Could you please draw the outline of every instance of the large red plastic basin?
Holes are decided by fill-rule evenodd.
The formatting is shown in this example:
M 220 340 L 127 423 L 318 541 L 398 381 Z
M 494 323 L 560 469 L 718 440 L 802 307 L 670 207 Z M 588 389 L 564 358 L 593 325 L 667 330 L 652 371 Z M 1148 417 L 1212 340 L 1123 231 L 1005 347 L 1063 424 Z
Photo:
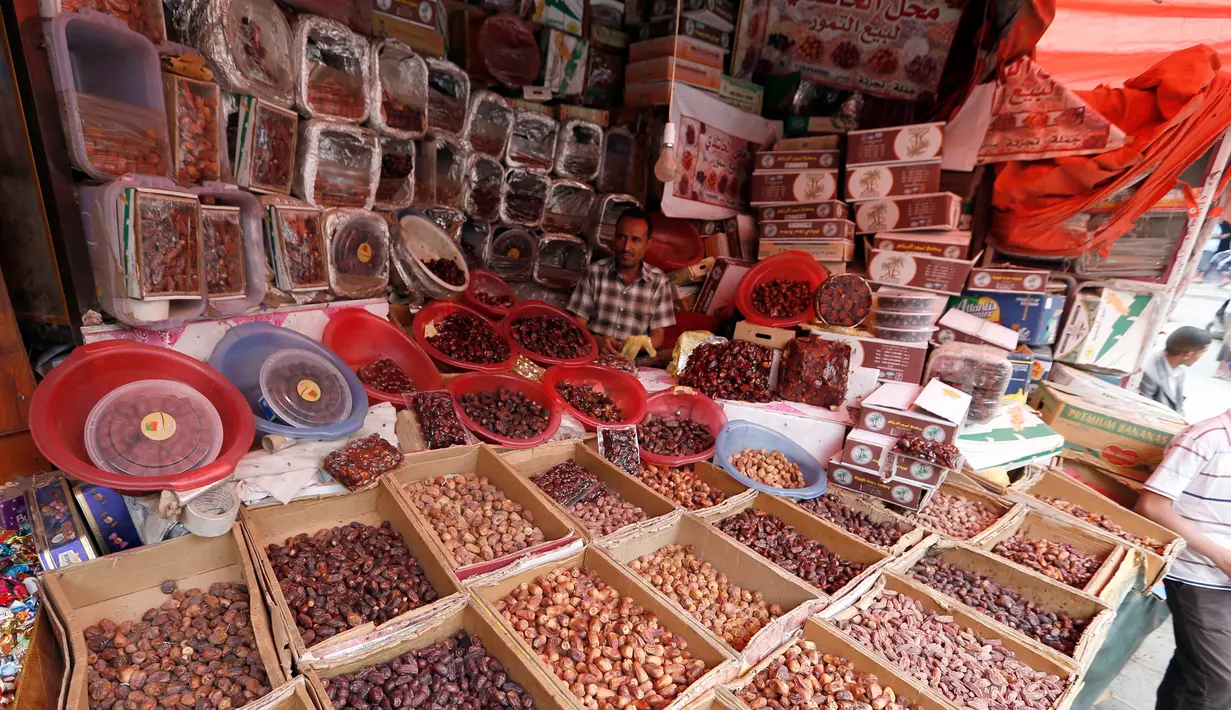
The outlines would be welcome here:
M 322 344 L 340 357 L 353 371 L 381 359 L 392 359 L 410 378 L 419 392 L 442 389 L 442 381 L 433 361 L 402 329 L 388 321 L 362 309 L 353 308 L 341 311 L 332 316 L 323 333 Z M 410 395 L 385 392 L 364 384 L 370 404 L 389 402 L 402 409 L 412 405 Z
M 412 325 L 415 341 L 431 358 L 444 367 L 446 372 L 469 371 L 491 373 L 508 372 L 516 363 L 518 352 L 509 342 L 502 329 L 475 309 L 455 301 L 432 301 L 419 310 L 414 317 Z M 471 363 L 448 356 L 430 344 L 427 339 L 425 329 L 429 323 L 442 320 L 451 314 L 460 312 L 470 315 L 484 322 L 496 332 L 497 336 L 509 344 L 509 357 L 502 362 L 487 364 Z
M 590 432 L 601 426 L 625 426 L 639 423 L 647 412 L 647 394 L 641 382 L 635 376 L 606 367 L 595 365 L 578 366 L 555 366 L 547 369 L 543 377 L 542 385 L 548 397 L 560 407 L 583 423 Z M 624 415 L 622 420 L 615 422 L 606 422 L 582 413 L 566 401 L 555 389 L 558 382 L 565 382 L 575 385 L 589 385 L 606 393 L 621 410 Z
M 200 361 L 165 348 L 117 340 L 79 346 L 59 366 L 55 367 L 36 389 L 30 405 L 30 430 L 35 443 L 43 454 L 63 472 L 87 482 L 127 492 L 162 490 L 187 491 L 216 482 L 230 475 L 241 457 L 249 451 L 254 441 L 255 427 L 251 409 L 241 392 L 219 373 Z M 133 476 L 105 471 L 94 466 L 87 453 L 84 436 L 85 422 L 94 405 L 107 394 L 118 387 L 136 381 L 149 379 L 173 380 L 191 387 L 207 398 L 216 409 L 222 421 L 223 435 L 222 449 L 217 459 L 207 465 L 173 476 Z
M 520 449 L 537 447 L 552 437 L 558 429 L 561 419 L 561 410 L 547 395 L 541 384 L 515 375 L 507 374 L 467 373 L 451 379 L 445 386 L 454 398 L 454 408 L 463 425 L 481 439 L 490 443 Z M 495 391 L 502 387 L 521 393 L 550 411 L 550 420 L 545 430 L 535 437 L 523 439 L 512 439 L 486 429 L 469 417 L 457 401 L 458 397 L 467 393 Z
M 721 406 L 711 398 L 690 388 L 674 387 L 654 393 L 648 397 L 646 415 L 673 416 L 697 421 L 709 429 L 716 442 L 717 435 L 727 421 L 727 417 Z M 688 456 L 664 456 L 647 451 L 643 446 L 640 450 L 642 459 L 647 463 L 660 466 L 676 467 L 711 459 L 716 448 L 716 444 L 701 452 Z
M 543 301 L 529 300 L 522 302 L 513 308 L 500 324 L 501 332 L 512 345 L 517 353 L 543 366 L 562 365 L 576 366 L 590 363 L 597 357 L 598 347 L 593 337 L 585 328 L 580 326 L 572 315 Z M 529 317 L 553 316 L 563 318 L 580 328 L 589 350 L 581 356 L 573 358 L 558 358 L 536 353 L 522 346 L 513 336 L 511 330 L 513 324 L 522 316 Z
M 651 214 L 652 234 L 645 256 L 645 261 L 666 271 L 671 271 L 688 267 L 698 263 L 705 257 L 705 247 L 702 237 L 691 221 L 681 218 L 668 217 L 660 213 Z
M 462 301 L 467 305 L 475 309 L 494 320 L 499 320 L 507 316 L 511 309 L 507 307 L 485 304 L 477 298 L 476 293 L 483 292 L 498 296 L 508 296 L 512 298 L 515 307 L 517 303 L 516 295 L 512 287 L 502 278 L 489 270 L 473 270 L 471 274 L 470 284 L 462 296 Z
M 787 251 L 762 260 L 746 272 L 738 284 L 735 296 L 736 306 L 748 321 L 759 325 L 784 328 L 812 321 L 815 317 L 814 296 L 807 298 L 808 306 L 796 316 L 775 318 L 761 312 L 753 306 L 752 292 L 758 285 L 778 279 L 803 280 L 807 282 L 813 295 L 818 287 L 829 277 L 828 271 L 811 255 L 800 251 Z

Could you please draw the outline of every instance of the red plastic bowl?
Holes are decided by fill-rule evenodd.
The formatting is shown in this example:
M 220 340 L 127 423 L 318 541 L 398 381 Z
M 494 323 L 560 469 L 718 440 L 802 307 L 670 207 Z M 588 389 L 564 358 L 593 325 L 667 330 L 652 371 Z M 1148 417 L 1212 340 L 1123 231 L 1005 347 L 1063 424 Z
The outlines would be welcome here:
M 727 422 L 727 417 L 721 405 L 705 395 L 686 387 L 674 387 L 651 394 L 647 401 L 647 415 L 673 416 L 692 419 L 702 424 L 708 428 L 716 441 L 718 433 Z M 640 451 L 642 459 L 647 463 L 660 466 L 677 467 L 709 459 L 714 455 L 716 444 L 704 451 L 688 456 L 671 457 L 652 453 L 642 447 Z
M 807 281 L 813 293 L 829 276 L 828 272 L 812 255 L 799 251 L 787 251 L 762 260 L 746 272 L 738 284 L 735 296 L 736 306 L 748 321 L 759 325 L 784 328 L 811 321 L 815 318 L 815 298 L 809 297 L 807 309 L 795 316 L 786 318 L 775 318 L 761 312 L 753 306 L 752 297 L 753 291 L 758 285 L 778 279 L 803 280 Z
M 323 331 L 322 344 L 336 354 L 353 370 L 385 358 L 393 360 L 410 378 L 419 392 L 442 389 L 442 381 L 433 361 L 401 328 L 390 322 L 360 308 L 351 308 L 335 313 Z M 412 405 L 411 396 L 382 391 L 363 384 L 370 404 L 389 402 L 400 408 L 406 408 Z
M 598 347 L 593 337 L 585 328 L 580 326 L 572 315 L 543 301 L 529 300 L 520 303 L 513 308 L 500 324 L 502 334 L 512 345 L 515 352 L 541 365 L 547 366 L 560 365 L 576 366 L 592 362 L 598 356 Z M 580 327 L 589 349 L 586 354 L 575 358 L 557 358 L 535 353 L 520 345 L 512 335 L 511 328 L 514 322 L 522 316 L 554 316 L 561 317 Z
M 644 387 L 636 377 L 610 368 L 596 365 L 578 366 L 555 366 L 547 369 L 543 377 L 542 385 L 548 397 L 560 407 L 582 422 L 589 431 L 594 431 L 600 426 L 625 426 L 638 424 L 647 412 L 647 394 Z M 567 402 L 555 389 L 558 382 L 565 382 L 576 385 L 590 385 L 606 393 L 624 413 L 624 418 L 617 422 L 604 422 L 582 413 Z
M 516 293 L 506 281 L 491 271 L 485 270 L 476 270 L 471 272 L 470 284 L 462 296 L 462 301 L 467 305 L 477 310 L 493 320 L 499 320 L 507 316 L 511 309 L 499 306 L 493 306 L 482 302 L 476 296 L 476 292 L 484 292 L 496 295 L 506 295 L 513 298 L 514 306 L 517 305 Z
M 502 362 L 487 364 L 470 363 L 450 357 L 434 347 L 428 342 L 425 331 L 427 325 L 432 322 L 442 320 L 450 314 L 460 312 L 473 316 L 488 324 L 507 343 L 508 339 L 499 326 L 478 311 L 466 305 L 453 301 L 441 301 L 437 300 L 427 304 L 416 313 L 412 325 L 415 342 L 440 365 L 443 372 L 471 371 L 489 373 L 508 372 L 517 361 L 518 351 L 510 344 L 510 356 Z
M 543 444 L 555 434 L 561 421 L 561 410 L 547 395 L 542 385 L 519 376 L 508 374 L 468 373 L 451 379 L 445 386 L 454 398 L 454 408 L 463 425 L 481 439 L 490 443 L 517 449 L 533 448 Z M 468 416 L 457 401 L 458 397 L 466 393 L 494 391 L 503 387 L 522 393 L 550 411 L 550 420 L 545 430 L 537 436 L 525 439 L 512 439 L 495 433 L 481 426 Z
M 645 261 L 666 271 L 671 271 L 688 267 L 698 263 L 705 257 L 705 248 L 701 235 L 693 224 L 687 219 L 667 217 L 661 213 L 654 213 L 651 218 L 653 232 L 645 256 Z
M 241 457 L 253 446 L 255 431 L 253 415 L 245 397 L 231 382 L 203 362 L 165 348 L 117 340 L 95 343 L 78 347 L 42 381 L 35 391 L 30 406 L 30 430 L 36 446 L 50 461 L 67 474 L 87 482 L 127 492 L 165 490 L 187 491 L 216 482 L 230 475 Z M 132 382 L 154 378 L 177 381 L 191 387 L 207 398 L 216 409 L 223 424 L 222 449 L 217 459 L 207 465 L 172 476 L 143 477 L 112 473 L 95 467 L 87 454 L 84 435 L 85 421 L 96 403 L 115 388 Z

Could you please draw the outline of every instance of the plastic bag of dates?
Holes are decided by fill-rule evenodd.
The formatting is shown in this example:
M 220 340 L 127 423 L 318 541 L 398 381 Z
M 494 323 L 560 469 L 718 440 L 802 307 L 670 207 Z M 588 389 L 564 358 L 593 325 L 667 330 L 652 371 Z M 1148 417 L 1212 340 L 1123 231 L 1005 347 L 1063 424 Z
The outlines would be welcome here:
M 169 122 L 173 174 L 180 181 L 201 183 L 220 180 L 222 176 L 222 160 L 221 141 L 223 134 L 220 116 L 220 88 L 215 84 L 172 74 L 163 73 L 163 83 Z
M 640 449 L 636 425 L 615 427 L 605 427 L 601 426 L 597 428 L 598 447 L 599 455 L 631 475 L 637 476 L 641 464 L 640 457 Z
M 412 395 L 413 410 L 417 418 L 421 434 L 428 450 L 433 450 L 456 446 L 462 446 L 473 443 L 473 438 L 464 427 L 456 414 L 452 396 L 447 390 L 435 390 L 423 392 L 417 392 Z
M 783 399 L 823 407 L 836 408 L 842 404 L 846 396 L 852 349 L 848 343 L 822 339 L 818 335 L 793 338 L 785 347 L 779 371 L 778 393 Z
M 421 138 L 426 130 L 428 99 L 428 71 L 426 63 L 406 45 L 392 37 L 377 41 L 371 51 L 369 72 L 371 111 L 370 124 L 382 134 L 405 140 Z
M 306 122 L 301 127 L 294 185 L 295 194 L 312 204 L 330 207 L 353 207 L 372 208 L 381 170 L 380 144 L 377 135 L 370 130 L 347 124 L 315 119 Z
M 370 68 L 368 39 L 353 32 L 340 22 L 304 13 L 297 18 L 293 29 L 298 70 L 295 89 L 297 109 L 305 116 L 361 124 L 369 115 L 368 73 Z
M 679 385 L 692 387 L 712 398 L 756 402 L 773 402 L 774 395 L 770 385 L 770 372 L 773 354 L 769 348 L 744 341 L 710 341 L 699 346 L 690 355 L 686 366 L 679 378 Z
M 936 378 L 948 385 L 971 395 L 972 399 L 967 414 L 967 421 L 981 424 L 991 421 L 999 411 L 1001 401 L 1007 390 L 1012 374 L 1012 367 L 1003 351 L 993 347 L 961 342 L 944 343 L 934 350 L 929 359 L 924 381 Z
M 474 92 L 471 98 L 466 126 L 466 139 L 473 151 L 498 160 L 503 156 L 512 127 L 514 113 L 505 99 L 489 91 Z
M 428 58 L 428 105 L 427 122 L 428 130 L 437 135 L 446 135 L 459 141 L 463 136 L 471 89 L 469 79 L 465 72 L 456 65 L 446 60 L 435 58 Z
M 381 150 L 381 169 L 375 199 L 375 208 L 385 210 L 396 210 L 410 207 L 414 201 L 415 179 L 416 145 L 414 141 L 382 136 L 380 140 Z
M 325 459 L 323 467 L 335 480 L 353 491 L 373 484 L 383 474 L 401 465 L 404 457 L 400 450 L 377 433 L 353 440 L 343 447 L 328 454 Z

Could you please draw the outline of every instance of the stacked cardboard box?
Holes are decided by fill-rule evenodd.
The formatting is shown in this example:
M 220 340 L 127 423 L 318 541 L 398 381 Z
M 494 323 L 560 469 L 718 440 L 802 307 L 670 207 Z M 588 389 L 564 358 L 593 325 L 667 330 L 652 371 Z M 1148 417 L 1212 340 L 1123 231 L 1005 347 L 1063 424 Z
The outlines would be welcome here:
M 732 44 L 732 35 L 737 5 L 729 0 L 677 0 L 684 4 L 678 8 L 674 2 L 657 0 L 644 9 L 645 15 L 636 18 L 634 36 L 640 40 L 629 45 L 628 63 L 625 69 L 625 104 L 632 106 L 663 105 L 670 101 L 672 82 L 678 82 L 718 95 L 723 88 L 723 68 Z
M 798 148 L 783 141 L 771 150 L 757 152 L 751 186 L 751 203 L 758 208 L 758 258 L 765 258 L 787 251 L 802 251 L 811 255 L 824 265 L 831 274 L 846 272 L 846 263 L 853 259 L 855 230 L 848 206 L 838 199 L 842 151 L 835 148 Z

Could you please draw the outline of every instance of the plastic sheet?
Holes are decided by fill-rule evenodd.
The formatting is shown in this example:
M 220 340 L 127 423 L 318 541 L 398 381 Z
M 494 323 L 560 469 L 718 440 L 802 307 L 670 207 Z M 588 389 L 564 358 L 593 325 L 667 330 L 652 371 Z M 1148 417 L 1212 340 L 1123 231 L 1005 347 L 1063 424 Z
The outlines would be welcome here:
M 161 0 L 126 0 L 119 2 L 112 0 L 40 0 L 40 13 L 45 16 L 51 16 L 60 12 L 76 13 L 85 10 L 100 12 L 124 21 L 130 29 L 143 35 L 152 42 L 158 43 L 167 40 L 162 4 Z
M 511 168 L 506 173 L 502 190 L 500 210 L 501 220 L 507 223 L 528 227 L 538 226 L 542 219 L 551 180 L 542 174 L 518 168 Z
M 557 143 L 554 167 L 555 174 L 561 177 L 587 182 L 594 180 L 598 175 L 602 156 L 603 140 L 603 129 L 596 124 L 579 120 L 570 120 L 563 125 Z
M 368 210 L 373 206 L 381 169 L 380 147 L 377 135 L 369 130 L 346 124 L 314 119 L 304 123 L 301 128 L 294 186 L 295 194 L 311 204 L 332 207 L 360 207 Z
M 462 226 L 466 219 L 465 214 L 458 210 L 444 207 L 433 207 L 426 210 L 426 217 L 444 232 L 455 242 L 459 242 Z
M 581 235 L 588 221 L 594 197 L 593 189 L 585 183 L 572 180 L 561 179 L 553 181 L 549 190 L 542 222 L 542 230 L 549 232 L 559 232 L 575 235 Z
M 464 204 L 465 212 L 476 219 L 488 221 L 497 221 L 500 217 L 500 202 L 505 173 L 504 169 L 498 160 L 479 153 L 475 153 L 470 156 L 469 164 L 466 173 Z
M 294 99 L 293 35 L 285 16 L 272 0 L 182 0 L 173 10 L 171 21 L 179 36 L 209 59 L 223 88 L 236 93 L 252 96 L 284 108 L 292 107 Z
M 428 70 L 428 101 L 427 126 L 429 131 L 438 135 L 445 135 L 458 140 L 465 134 L 465 125 L 470 93 L 470 82 L 467 74 L 456 65 L 443 59 L 429 58 L 427 62 Z
M 444 136 L 437 136 L 433 140 L 435 151 L 435 205 L 458 210 L 462 209 L 469 153 L 460 141 Z
M 235 177 L 238 185 L 258 192 L 290 194 L 295 176 L 296 154 L 299 140 L 298 117 L 295 113 L 251 97 L 240 97 L 235 120 Z
M 625 193 L 630 190 L 636 146 L 636 141 L 630 132 L 621 128 L 610 128 L 604 134 L 597 186 L 598 191 L 602 193 Z
M 353 123 L 361 123 L 367 119 L 370 107 L 368 90 L 370 65 L 368 40 L 353 32 L 340 22 L 313 15 L 304 14 L 298 17 L 293 28 L 297 74 L 295 84 L 295 101 L 297 109 L 306 117 Z
M 527 230 L 519 228 L 512 228 L 496 234 L 493 239 L 489 267 L 492 272 L 509 281 L 523 281 L 531 278 L 536 260 L 538 240 Z
M 467 218 L 462 224 L 458 241 L 465 260 L 472 271 L 486 268 L 490 259 L 493 227 L 491 222 L 479 219 Z
M 322 221 L 322 211 L 316 207 L 286 204 L 270 206 L 267 226 L 270 243 L 270 259 L 276 286 L 283 291 L 298 293 L 319 291 L 329 288 L 328 260 Z
M 387 223 L 375 213 L 359 209 L 341 208 L 327 211 L 323 217 L 329 256 L 329 286 L 334 295 L 345 298 L 362 298 L 383 295 L 389 279 L 390 237 Z
M 551 288 L 573 288 L 590 263 L 590 250 L 584 241 L 574 235 L 559 233 L 547 233 L 540 238 L 532 277 L 536 283 Z
M 531 25 L 519 17 L 522 11 L 508 7 L 513 12 L 501 12 L 486 19 L 479 28 L 478 42 L 483 51 L 484 64 L 489 73 L 505 86 L 515 89 L 534 84 L 542 68 L 542 54 Z M 515 7 L 523 4 L 512 0 L 511 5 Z
M 552 169 L 555 156 L 559 127 L 558 122 L 541 114 L 525 110 L 518 110 L 515 114 L 513 126 L 505 156 L 505 163 L 512 168 L 521 168 L 538 172 L 547 173 Z
M 381 151 L 381 164 L 380 175 L 375 198 L 375 208 L 385 210 L 395 210 L 410 207 L 414 200 L 416 157 L 416 143 L 412 141 L 383 135 L 380 139 Z
M 186 182 L 218 181 L 222 178 L 223 155 L 221 148 L 222 135 L 220 90 L 216 84 L 163 73 L 164 92 L 169 120 L 173 174 L 179 180 Z
M 369 100 L 372 107 L 368 121 L 378 132 L 402 139 L 417 139 L 423 136 L 427 126 L 428 96 L 428 68 L 423 59 L 399 40 L 388 38 L 375 42 L 370 53 L 369 84 Z
M 505 99 L 489 91 L 479 91 L 471 97 L 466 124 L 466 140 L 472 150 L 498 160 L 503 156 L 512 128 L 514 113 Z

